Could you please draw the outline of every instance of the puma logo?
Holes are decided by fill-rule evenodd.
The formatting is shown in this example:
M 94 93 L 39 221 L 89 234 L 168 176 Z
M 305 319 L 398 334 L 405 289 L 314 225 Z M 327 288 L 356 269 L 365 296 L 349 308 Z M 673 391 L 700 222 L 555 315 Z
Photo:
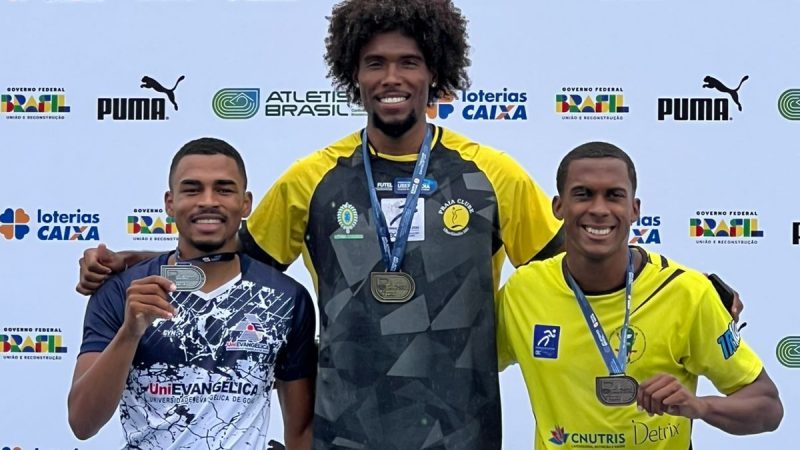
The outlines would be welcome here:
M 145 76 L 141 79 L 142 83 L 140 86 L 142 88 L 152 89 L 158 92 L 166 94 L 168 98 L 173 105 L 175 110 L 178 111 L 178 106 L 175 100 L 175 96 L 174 92 L 178 85 L 185 77 L 182 74 L 177 80 L 175 84 L 172 89 L 168 89 L 164 87 L 157 81 L 149 76 Z
M 729 94 L 738 107 L 739 111 L 742 111 L 742 107 L 739 101 L 738 92 L 744 81 L 748 80 L 750 76 L 745 75 L 741 80 L 738 86 L 734 89 L 730 89 L 717 79 L 711 76 L 706 76 L 703 81 L 704 81 L 703 88 L 715 89 L 723 93 Z

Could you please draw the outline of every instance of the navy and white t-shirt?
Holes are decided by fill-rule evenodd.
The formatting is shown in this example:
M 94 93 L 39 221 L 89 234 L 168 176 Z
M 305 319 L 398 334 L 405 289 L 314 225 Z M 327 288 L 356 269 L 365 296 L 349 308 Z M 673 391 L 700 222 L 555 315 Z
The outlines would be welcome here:
M 313 376 L 316 367 L 315 326 L 313 305 L 308 292 L 298 283 L 280 272 L 245 255 L 240 255 L 241 274 L 212 292 L 176 292 L 169 294 L 178 314 L 171 320 L 156 320 L 140 340 L 120 403 L 121 420 L 129 448 L 146 449 L 205 449 L 266 448 L 266 437 L 269 419 L 270 393 L 275 379 L 287 381 Z M 81 353 L 103 351 L 123 324 L 127 289 L 133 280 L 159 274 L 161 265 L 167 264 L 168 255 L 163 255 L 139 264 L 108 280 L 90 299 L 87 307 Z

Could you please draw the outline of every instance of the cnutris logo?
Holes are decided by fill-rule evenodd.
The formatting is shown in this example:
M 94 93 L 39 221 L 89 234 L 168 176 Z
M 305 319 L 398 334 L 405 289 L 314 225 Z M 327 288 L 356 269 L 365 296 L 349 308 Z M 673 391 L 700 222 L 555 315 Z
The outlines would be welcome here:
M 178 84 L 186 77 L 181 75 L 170 90 L 154 79 L 148 76 L 142 77 L 140 88 L 153 90 L 164 95 L 166 99 L 162 97 L 138 97 L 98 98 L 97 105 L 97 120 L 105 120 L 110 115 L 112 120 L 127 120 L 131 121 L 152 120 L 166 120 L 170 118 L 166 115 L 166 100 L 170 101 L 174 111 L 178 110 L 175 94 Z
M 158 396 L 175 396 L 221 394 L 257 395 L 259 392 L 259 386 L 255 384 L 234 382 L 224 381 L 226 382 L 202 383 L 170 383 L 166 384 L 158 383 L 150 383 L 148 387 L 148 391 L 151 395 Z
M 739 82 L 738 86 L 733 90 L 713 76 L 705 76 L 702 87 L 715 90 L 725 95 L 724 97 L 708 98 L 658 98 L 658 120 L 663 121 L 669 118 L 676 121 L 727 121 L 732 120 L 730 113 L 730 102 L 734 102 L 739 112 L 743 110 L 739 97 L 739 91 L 745 81 L 750 78 L 746 74 Z
M 567 444 L 575 448 L 590 448 L 594 447 L 605 448 L 625 448 L 626 438 L 625 433 L 567 433 L 563 427 L 556 425 L 551 432 L 551 437 L 548 441 L 559 446 Z

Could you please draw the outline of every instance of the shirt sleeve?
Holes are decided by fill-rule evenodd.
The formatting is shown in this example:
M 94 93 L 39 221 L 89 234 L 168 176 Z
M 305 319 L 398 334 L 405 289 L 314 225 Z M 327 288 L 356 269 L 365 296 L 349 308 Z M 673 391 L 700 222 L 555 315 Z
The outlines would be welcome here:
M 742 340 L 730 315 L 725 309 L 711 283 L 704 277 L 698 277 L 704 286 L 694 319 L 688 332 L 689 347 L 684 364 L 691 373 L 704 376 L 710 380 L 721 393 L 728 395 L 753 382 L 763 369 L 763 363 L 753 350 Z
M 517 162 L 507 154 L 500 154 L 498 159 L 501 176 L 495 176 L 495 187 L 498 196 L 501 237 L 510 262 L 517 267 L 530 261 L 556 237 L 561 226 L 561 221 L 555 218 L 552 212 L 551 199 Z
M 315 314 L 312 300 L 306 289 L 298 285 L 298 290 L 295 298 L 294 311 L 286 345 L 279 356 L 276 366 L 275 373 L 276 378 L 283 381 L 290 381 L 315 376 L 318 352 L 315 341 L 316 327 Z
M 124 309 L 126 296 L 123 284 L 118 275 L 104 283 L 90 298 L 87 304 L 84 321 L 83 338 L 79 354 L 90 352 L 102 352 L 108 345 L 121 327 L 124 320 Z
M 246 231 L 259 249 L 280 265 L 288 266 L 300 255 L 304 242 L 305 231 L 307 226 L 310 201 L 316 183 L 310 178 L 305 159 L 293 164 L 270 188 L 246 222 Z M 242 239 L 247 251 L 257 249 L 247 249 L 248 239 Z M 256 254 L 257 259 L 264 260 Z

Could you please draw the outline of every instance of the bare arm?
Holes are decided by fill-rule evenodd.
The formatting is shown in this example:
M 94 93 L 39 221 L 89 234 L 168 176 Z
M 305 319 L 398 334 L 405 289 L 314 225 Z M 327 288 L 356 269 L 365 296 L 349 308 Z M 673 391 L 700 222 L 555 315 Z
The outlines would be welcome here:
M 70 428 L 79 439 L 87 439 L 95 435 L 112 416 L 121 398 L 132 362 L 141 337 L 156 318 L 171 319 L 175 311 L 167 300 L 167 292 L 175 289 L 171 281 L 157 276 L 150 276 L 133 282 L 128 289 L 126 302 L 124 322 L 110 343 L 102 352 L 84 353 L 77 360 L 72 383 L 68 398 L 68 411 Z
M 89 248 L 84 251 L 84 256 L 80 258 L 79 263 L 80 268 L 79 273 L 79 281 L 76 287 L 77 292 L 84 295 L 92 295 L 111 275 L 124 271 L 128 267 L 143 261 L 159 255 L 161 253 L 146 251 L 132 251 L 114 252 L 107 248 L 105 244 L 101 244 L 96 248 Z
M 119 403 L 134 355 L 140 339 L 119 332 L 106 349 L 100 353 L 84 353 L 78 357 L 73 377 L 73 381 L 68 400 L 69 424 L 77 438 L 83 440 L 94 436 L 110 419 Z
M 79 281 L 76 287 L 77 292 L 84 295 L 92 295 L 111 275 L 124 271 L 128 267 L 132 266 L 142 261 L 150 259 L 164 253 L 151 251 L 127 251 L 115 252 L 107 248 L 103 243 L 97 247 L 86 249 L 83 256 L 79 261 Z M 236 251 L 243 251 L 250 256 L 282 271 L 286 270 L 289 266 L 280 264 L 260 248 L 250 235 L 245 222 L 244 221 L 239 236 L 239 246 Z
M 728 433 L 738 435 L 753 434 L 776 430 L 783 416 L 783 408 L 776 386 L 763 369 L 754 382 L 727 396 L 708 396 L 698 397 L 684 387 L 672 376 L 663 374 L 646 381 L 640 387 L 637 401 L 640 407 L 652 414 L 664 414 L 679 415 L 694 419 L 700 419 Z
M 276 381 L 277 391 L 281 407 L 284 424 L 284 439 L 287 450 L 310 450 L 312 441 L 312 427 L 314 400 L 314 378 L 304 378 L 299 380 L 289 381 Z

